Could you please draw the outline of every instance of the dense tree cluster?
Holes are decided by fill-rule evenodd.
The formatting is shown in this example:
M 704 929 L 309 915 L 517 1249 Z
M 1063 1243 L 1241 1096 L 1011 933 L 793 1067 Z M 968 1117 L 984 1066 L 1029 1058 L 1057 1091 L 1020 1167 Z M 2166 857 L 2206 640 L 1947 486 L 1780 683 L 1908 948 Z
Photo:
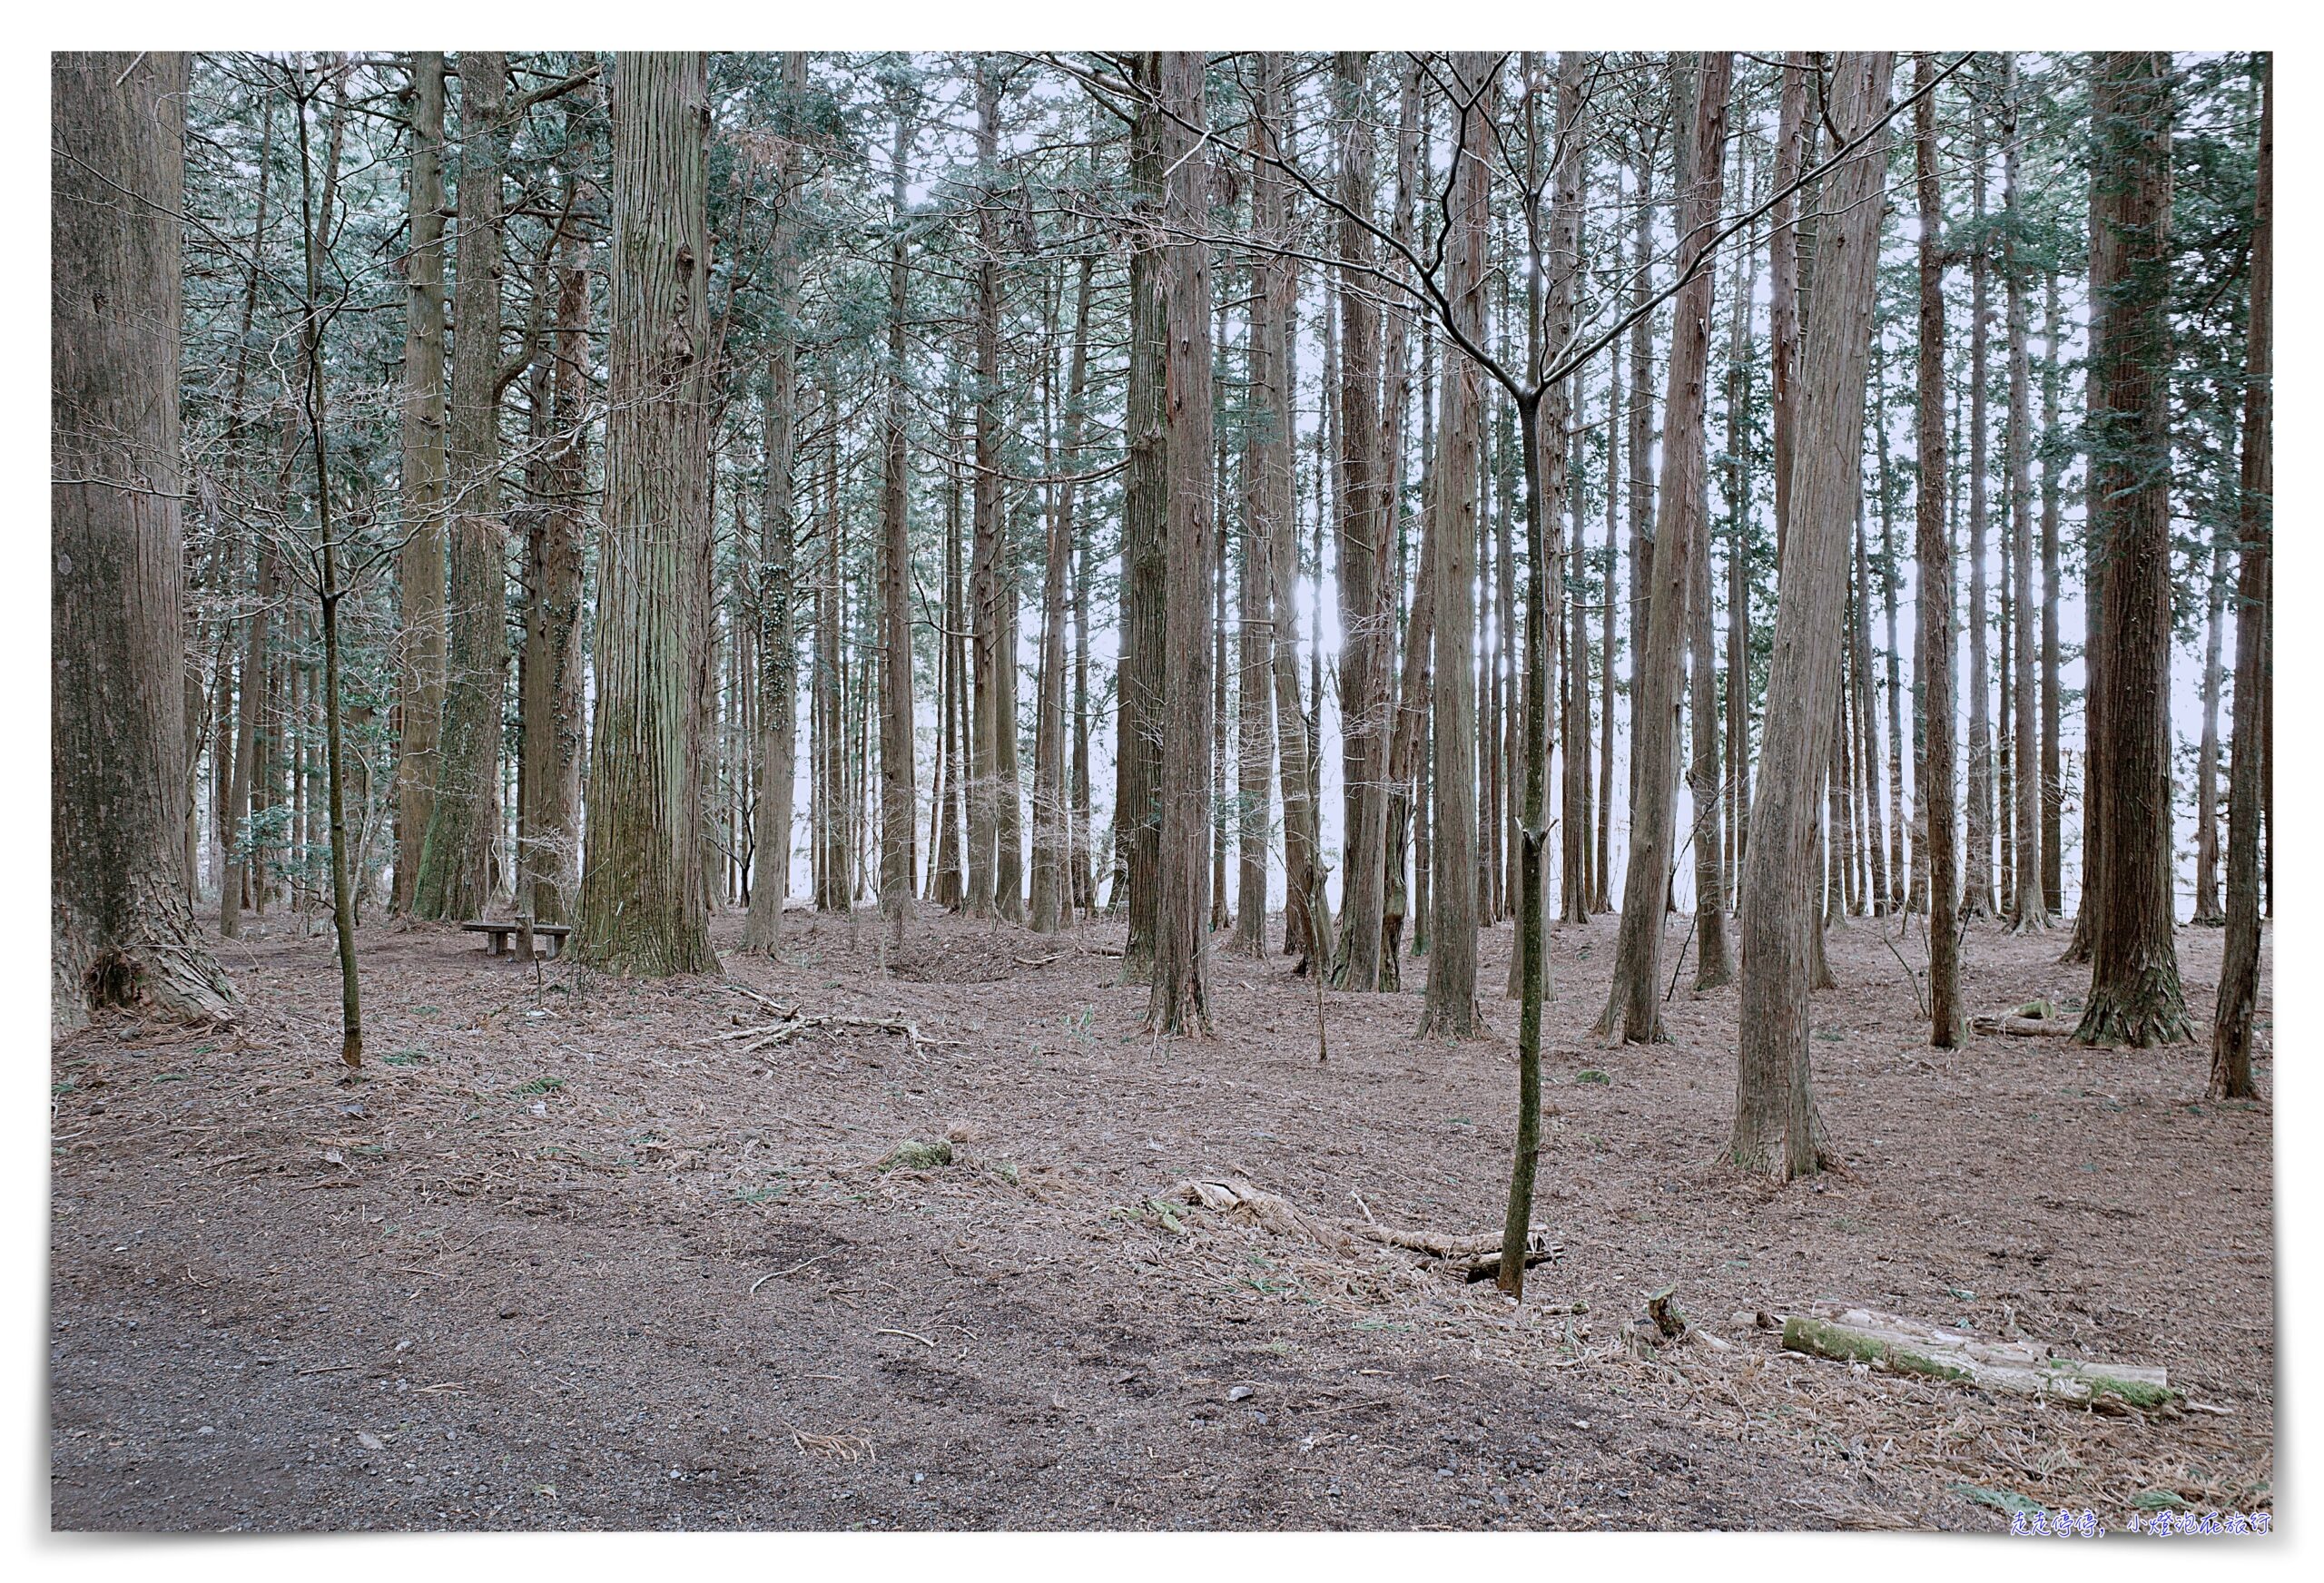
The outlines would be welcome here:
M 2269 839 L 2270 150 L 2268 57 L 2143 54 L 751 54 L 58 55 L 54 76 L 55 1004 L 61 1025 L 116 1001 L 185 1017 L 231 1015 L 203 920 L 330 912 L 342 941 L 348 1062 L 361 1061 L 354 930 L 365 917 L 570 923 L 584 960 L 628 974 L 711 969 L 713 913 L 746 909 L 745 949 L 779 949 L 786 894 L 834 912 L 872 903 L 897 941 L 928 905 L 1054 931 L 1117 910 L 1155 1031 L 1228 1036 L 1207 988 L 1213 952 L 1286 953 L 1332 993 L 1392 992 L 1423 972 L 1421 1031 L 1471 1037 L 1499 1019 L 1478 976 L 1478 931 L 1512 921 L 1521 1119 L 1508 1234 L 1529 1226 L 1551 920 L 1621 911 L 1607 1037 L 1651 1041 L 1689 949 L 1699 991 L 1741 978 L 1734 1163 L 1787 1177 L 1820 1163 L 1807 1044 L 1826 931 L 1870 915 L 1915 957 L 1936 1044 L 1955 1043 L 1973 919 L 2057 937 L 2093 970 L 2080 1037 L 2136 1046 L 2191 1037 L 2171 939 L 2182 916 L 2230 929 L 2213 1087 L 2245 1094 Z

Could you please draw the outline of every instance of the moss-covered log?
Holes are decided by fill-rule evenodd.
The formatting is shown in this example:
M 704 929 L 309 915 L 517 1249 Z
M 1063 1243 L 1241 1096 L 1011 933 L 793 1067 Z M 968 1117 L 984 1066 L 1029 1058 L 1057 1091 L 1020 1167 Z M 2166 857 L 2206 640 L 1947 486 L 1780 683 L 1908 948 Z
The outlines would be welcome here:
M 2052 1355 L 2045 1344 L 2033 1341 L 1994 1342 L 1915 1320 L 1853 1308 L 1825 1314 L 1795 1313 L 1785 1318 L 1781 1342 L 1786 1350 L 1846 1362 L 1862 1362 L 1899 1373 L 1965 1383 L 2009 1394 L 2043 1396 L 2103 1411 L 2166 1410 L 2180 1399 L 2162 1368 L 2071 1359 Z

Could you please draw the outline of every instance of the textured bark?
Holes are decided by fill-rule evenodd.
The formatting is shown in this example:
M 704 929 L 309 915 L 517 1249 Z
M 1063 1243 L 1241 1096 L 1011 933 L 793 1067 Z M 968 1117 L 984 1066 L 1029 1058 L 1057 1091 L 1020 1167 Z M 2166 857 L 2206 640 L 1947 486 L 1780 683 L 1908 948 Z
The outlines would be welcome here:
M 1900 649 L 1897 623 L 1899 575 L 1895 529 L 1886 409 L 1885 345 L 1876 331 L 1873 379 L 1883 571 L 1880 577 L 1885 621 L 1885 669 L 1887 743 L 1887 819 L 1890 845 L 1890 910 L 1900 914 L 1908 908 L 1907 868 L 1923 860 L 1919 853 L 1907 856 L 1907 828 L 1902 801 L 1905 765 Z
M 1609 397 L 1605 439 L 1605 536 L 1600 588 L 1599 768 L 1590 911 L 1608 911 L 1610 894 L 1610 870 L 1614 757 L 1616 622 L 1620 549 L 1618 525 L 1621 496 L 1619 457 L 1623 423 L 1623 349 L 1618 342 L 1609 349 Z
M 520 671 L 521 800 L 517 847 L 517 914 L 546 922 L 569 922 L 577 898 L 582 819 L 581 785 L 583 745 L 582 560 L 583 498 L 586 486 L 586 412 L 588 398 L 588 285 L 577 235 L 568 231 L 560 247 L 555 329 L 546 385 L 546 452 L 539 471 L 541 488 L 527 522 L 527 622 Z
M 1779 549 L 1789 520 L 1799 366 L 1800 231 L 1797 222 L 1799 197 L 1787 195 L 1777 199 L 1769 216 L 1771 380 L 1770 409 L 1775 521 Z M 1776 192 L 1787 195 L 1801 174 L 1807 136 L 1809 56 L 1797 51 L 1787 53 L 1781 75 L 1774 176 Z
M 758 548 L 756 718 L 758 774 L 752 846 L 753 866 L 744 939 L 745 950 L 773 954 L 779 949 L 791 869 L 797 737 L 797 645 L 794 591 L 797 526 L 794 482 L 798 402 L 795 343 L 788 333 L 780 333 L 770 349 L 764 400 L 763 476 Z M 786 320 L 797 308 L 801 267 L 797 210 L 803 192 L 793 152 L 783 152 L 774 267 L 775 304 Z M 786 95 L 794 108 L 807 87 L 805 52 L 793 51 L 783 55 L 783 78 Z
M 1085 252 L 1078 268 L 1074 329 L 1059 457 L 1067 479 L 1058 486 L 1046 547 L 1039 698 L 1037 713 L 1031 927 L 1036 932 L 1053 932 L 1062 927 L 1071 909 L 1068 793 L 1066 780 L 1065 703 L 1067 585 L 1075 520 L 1076 491 L 1072 478 L 1080 463 L 1082 409 L 1086 393 L 1093 257 Z M 1261 910 L 1264 905 L 1264 846 L 1260 855 Z
M 1256 959 L 1266 956 L 1266 910 L 1272 773 L 1275 755 L 1274 638 L 1275 618 L 1269 565 L 1277 430 L 1287 426 L 1274 360 L 1278 355 L 1272 259 L 1263 255 L 1253 260 L 1246 377 L 1248 393 L 1242 456 L 1244 506 L 1237 594 L 1238 617 L 1236 716 L 1239 824 L 1236 928 L 1232 949 Z M 1269 123 L 1277 113 L 1279 60 L 1271 54 L 1258 59 L 1247 141 L 1252 166 L 1252 228 L 1262 240 L 1270 240 L 1282 217 L 1268 202 L 1273 191 Z
M 1862 507 L 1858 506 L 1855 535 L 1855 615 L 1853 628 L 1851 707 L 1856 720 L 1863 796 L 1859 806 L 1866 862 L 1867 911 L 1884 918 L 1889 910 L 1888 832 L 1883 820 L 1882 783 L 1884 777 L 1874 693 L 1870 624 L 1870 575 Z
M 1694 849 L 1696 991 L 1726 985 L 1733 976 L 1726 933 L 1726 898 L 1721 815 L 1720 717 L 1713 644 L 1713 591 L 1710 565 L 1710 526 L 1707 500 L 1695 514 L 1695 537 L 1689 628 L 1690 679 L 1689 708 L 1692 748 L 1687 772 L 1692 811 L 1690 835 Z M 1730 458 L 1736 434 L 1733 373 L 1740 357 L 1731 359 L 1728 404 Z M 1749 189 L 1738 145 L 1736 169 L 1738 198 L 1748 200 Z M 1750 298 L 1746 289 L 1730 316 L 1734 327 L 1740 327 Z
M 703 355 L 707 349 L 706 135 L 709 121 L 704 55 L 693 52 L 639 52 L 618 56 L 614 81 L 607 440 L 596 626 L 596 702 L 590 751 L 590 815 L 575 949 L 591 964 L 623 973 L 658 975 L 713 970 L 700 829 L 698 713 L 712 548 L 706 477 L 709 457 Z
M 1209 1035 L 1207 952 L 1211 834 L 1209 756 L 1212 731 L 1212 538 L 1215 529 L 1212 465 L 1211 258 L 1208 243 L 1183 240 L 1167 248 L 1162 264 L 1166 343 L 1164 405 L 1167 426 L 1167 565 L 1161 673 L 1169 679 L 1162 722 L 1160 765 L 1161 818 L 1156 950 L 1147 1018 L 1149 1031 L 1167 1036 Z M 1200 52 L 1158 52 L 1156 88 L 1158 103 L 1168 111 L 1157 137 L 1165 177 L 1164 214 L 1180 236 L 1205 229 L 1209 168 L 1203 151 L 1205 55 Z
M 888 388 L 883 426 L 879 577 L 881 591 L 878 650 L 880 683 L 880 904 L 895 944 L 901 944 L 915 887 L 916 806 L 909 519 L 908 383 L 906 375 L 908 290 L 907 172 L 911 139 L 911 119 L 899 111 L 891 155 L 893 231 L 890 247 L 888 307 Z
M 1968 487 L 1969 498 L 1969 602 L 1966 618 L 1968 712 L 1965 841 L 1962 912 L 1971 919 L 1993 917 L 1996 910 L 1993 876 L 1995 843 L 1993 733 L 1990 699 L 1993 683 L 1989 654 L 1988 530 L 1989 245 L 1986 235 L 1988 151 L 1981 112 L 1973 111 L 1969 153 L 1973 202 L 1974 240 L 1970 245 L 1971 301 Z
M 1682 649 L 1705 500 L 1704 410 L 1714 271 L 1705 268 L 1689 280 L 1675 298 L 1660 483 L 1644 641 L 1634 668 L 1632 752 L 1637 763 L 1630 857 L 1610 1000 L 1599 1027 L 1631 1043 L 1659 1038 L 1663 919 L 1673 858 Z M 1709 241 L 1721 202 L 1731 54 L 1707 51 L 1694 73 L 1680 192 L 1681 264 L 1690 263 Z
M 409 113 L 411 126 L 407 317 L 401 419 L 402 545 L 398 553 L 399 640 L 398 836 L 392 907 L 399 915 L 411 911 L 427 830 L 432 816 L 446 683 L 446 450 L 444 231 L 445 62 L 443 52 L 414 52 L 411 64 Z
M 2218 1098 L 2249 1098 L 2257 1095 L 2251 1067 L 2251 1031 L 2258 990 L 2260 915 L 2260 831 L 2263 781 L 2268 774 L 2266 715 L 2271 689 L 2272 591 L 2272 199 L 2273 106 L 2271 57 L 2261 78 L 2261 127 L 2251 248 L 2240 498 L 2238 590 L 2232 763 L 2229 791 L 2226 939 L 2220 987 L 2214 1014 L 2209 1095 Z
M 1828 734 L 1838 699 L 1851 522 L 1859 498 L 1864 396 L 1875 299 L 1887 137 L 1885 128 L 1825 181 L 1822 195 L 1830 221 L 1818 235 L 1817 280 L 1806 326 L 1791 506 L 1772 648 L 1759 774 L 1740 910 L 1743 962 L 1739 994 L 1738 1080 L 1730 1157 L 1738 1167 L 1787 1180 L 1826 1164 L 1810 1086 L 1808 946 L 1817 926 L 1809 898 L 1817 792 L 1834 756 Z M 1853 139 L 1886 113 L 1893 57 L 1885 53 L 1841 53 L 1834 63 L 1831 112 L 1837 138 Z
M 2099 910 L 2091 989 L 2076 1037 L 2084 1043 L 2140 1047 L 2190 1037 L 2175 952 L 2168 793 L 2170 771 L 2169 672 L 2171 646 L 2168 419 L 2171 77 L 2168 55 L 2151 52 L 2108 52 L 2098 58 L 2093 96 L 2094 138 L 2091 234 L 2090 526 L 2094 556 L 2103 563 L 2100 706 L 2092 748 L 2093 780 L 2105 783 L 2093 878 Z
M 1915 104 L 1916 193 L 1919 216 L 1915 526 L 1918 595 L 1915 663 L 1923 742 L 1915 782 L 1915 841 L 1926 851 L 1921 872 L 1927 888 L 1932 1047 L 1955 1048 L 1964 1031 L 1959 989 L 1958 861 L 1956 848 L 1954 558 L 1946 516 L 1947 438 L 1945 421 L 1945 326 L 1943 218 L 1933 93 L 1924 93 Z M 1916 56 L 1916 85 L 1926 89 L 1933 67 L 1928 54 Z
M 449 422 L 449 590 L 447 605 L 447 686 L 435 803 L 424 842 L 413 910 L 423 919 L 481 918 L 494 893 L 501 820 L 499 759 L 509 654 L 505 615 L 505 546 L 499 501 L 500 329 L 503 260 L 502 174 L 508 150 L 505 55 L 473 50 L 461 54 L 461 162 L 452 338 Z
M 2009 361 L 2007 461 L 2010 495 L 2012 655 L 2009 681 L 2012 693 L 2013 929 L 2021 935 L 2049 928 L 2048 906 L 2043 885 L 2043 785 L 2030 747 L 2040 740 L 2036 721 L 2036 652 L 2033 522 L 2035 506 L 2032 485 L 2031 379 L 2028 355 L 2029 315 L 2024 266 L 2019 253 L 2020 205 L 2016 58 L 2006 55 L 2006 83 L 2001 121 L 2004 156 L 2004 202 L 2008 221 L 2003 253 Z
M 1342 646 L 1339 664 L 1339 693 L 1345 811 L 1342 863 L 1343 916 L 1333 974 L 1334 987 L 1364 992 L 1381 988 L 1381 949 L 1385 883 L 1386 706 L 1391 623 L 1382 602 L 1390 528 L 1385 462 L 1380 445 L 1381 317 L 1376 296 L 1373 203 L 1374 164 L 1366 53 L 1341 52 L 1335 59 L 1340 263 L 1339 489 L 1336 531 Z
M 996 910 L 999 806 L 997 763 L 1001 726 L 996 713 L 999 614 L 997 583 L 1001 523 L 999 231 L 996 201 L 989 192 L 976 209 L 977 258 L 974 323 L 974 466 L 971 481 L 972 523 L 970 581 L 970 623 L 968 909 L 972 916 L 990 916 Z M 997 160 L 1000 84 L 997 61 L 980 61 L 974 86 L 977 116 L 976 146 L 982 182 L 990 182 Z
M 60 52 L 52 57 L 52 1022 L 59 1031 L 84 1025 L 94 1008 L 120 1004 L 186 1022 L 229 1018 L 233 991 L 193 920 L 182 854 L 189 796 L 182 766 L 184 723 L 179 384 L 186 54 Z
M 1433 602 L 1432 888 L 1427 983 L 1420 1033 L 1465 1039 L 1484 1031 L 1476 990 L 1478 897 L 1474 644 L 1474 557 L 1479 525 L 1479 439 L 1482 411 L 1481 371 L 1472 359 L 1449 359 L 1440 386 L 1434 467 Z M 1459 328 L 1475 343 L 1482 336 L 1492 112 L 1492 56 L 1463 51 L 1451 57 L 1455 98 L 1453 162 L 1446 206 L 1444 288 Z M 1529 442 L 1528 467 L 1538 465 Z M 1531 1160 L 1521 1148 L 1520 1169 Z
M 2060 425 L 2061 367 L 2061 316 L 2057 274 L 2053 270 L 2045 277 L 2044 354 L 2042 375 L 2043 394 L 2041 512 L 2041 560 L 2043 582 L 2040 668 L 2041 879 L 2046 909 L 2053 919 L 2063 916 L 2063 786 L 2061 737 L 2062 696 L 2059 617 L 2061 564 L 2061 482 L 2066 441 Z
M 1152 231 L 1136 227 L 1129 261 L 1130 311 L 1122 541 L 1123 571 L 1118 695 L 1115 903 L 1127 892 L 1128 930 L 1124 958 L 1124 980 L 1141 981 L 1152 972 L 1158 895 L 1159 784 L 1158 730 L 1165 687 L 1163 667 L 1167 425 L 1164 399 L 1163 247 Z M 1133 210 L 1151 212 L 1161 205 L 1164 164 L 1159 152 L 1163 116 L 1150 106 L 1140 111 L 1131 133 L 1130 194 Z M 1154 93 L 1155 55 L 1146 51 L 1137 57 L 1136 72 L 1146 93 Z

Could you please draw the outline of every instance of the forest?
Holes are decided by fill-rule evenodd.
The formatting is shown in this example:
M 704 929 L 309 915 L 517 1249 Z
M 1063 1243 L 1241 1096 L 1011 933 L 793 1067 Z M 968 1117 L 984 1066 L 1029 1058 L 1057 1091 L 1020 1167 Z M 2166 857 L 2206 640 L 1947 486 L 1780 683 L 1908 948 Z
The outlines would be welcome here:
M 2271 58 L 2266 52 L 545 52 L 59 53 L 52 57 L 51 1504 L 57 1528 L 1833 1528 L 2267 1533 L 2273 1498 Z

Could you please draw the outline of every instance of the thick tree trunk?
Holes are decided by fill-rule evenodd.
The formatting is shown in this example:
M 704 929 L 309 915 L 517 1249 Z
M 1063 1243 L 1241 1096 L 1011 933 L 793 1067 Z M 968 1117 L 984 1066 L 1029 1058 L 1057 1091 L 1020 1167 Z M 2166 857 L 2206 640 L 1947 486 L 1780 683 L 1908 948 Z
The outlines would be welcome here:
M 509 145 L 504 54 L 472 50 L 460 55 L 462 150 L 452 338 L 449 449 L 450 576 L 447 608 L 448 677 L 435 803 L 422 850 L 413 911 L 428 919 L 482 918 L 494 895 L 502 820 L 498 768 L 509 654 L 505 613 L 505 547 L 499 500 L 500 294 L 503 266 L 502 173 Z
M 1956 849 L 1954 557 L 1946 516 L 1947 435 L 1945 424 L 1945 324 L 1943 219 L 1933 92 L 1923 93 L 1915 103 L 1916 192 L 1919 221 L 1915 526 L 1918 595 L 1915 664 L 1923 742 L 1915 785 L 1915 840 L 1927 854 L 1920 870 L 1927 888 L 1932 1047 L 1955 1048 L 1964 1032 L 1959 989 L 1959 884 Z M 1933 65 L 1925 53 L 1916 56 L 1917 86 L 1926 90 Z
M 2260 831 L 2263 781 L 2269 772 L 2266 723 L 2270 695 L 2272 620 L 2272 207 L 2273 98 L 2271 59 L 2261 80 L 2261 128 L 2251 248 L 2239 517 L 2240 555 L 2232 756 L 2229 792 L 2226 939 L 2213 1024 L 2210 1096 L 2220 1098 L 2255 1098 L 2250 1036 L 2258 992 L 2260 917 Z
M 1266 956 L 1266 909 L 1272 774 L 1275 754 L 1274 641 L 1275 623 L 1270 566 L 1277 430 L 1288 427 L 1274 361 L 1280 355 L 1275 321 L 1278 303 L 1273 288 L 1276 261 L 1263 253 L 1253 261 L 1246 379 L 1250 393 L 1243 450 L 1244 519 L 1238 587 L 1237 766 L 1239 866 L 1234 950 L 1257 959 Z M 1248 139 L 1252 167 L 1252 226 L 1260 240 L 1271 240 L 1282 219 L 1273 198 L 1271 121 L 1277 113 L 1277 56 L 1260 56 Z M 1299 898 L 1287 895 L 1286 933 Z
M 186 1022 L 230 1018 L 233 991 L 194 922 L 184 880 L 182 564 L 179 400 L 186 54 L 64 53 L 52 56 L 52 1022 L 58 1031 L 81 1027 L 98 1008 L 120 1004 Z
M 616 972 L 657 975 L 713 970 L 700 834 L 698 712 L 712 545 L 705 473 L 709 459 L 703 360 L 709 345 L 705 140 L 710 119 L 704 54 L 657 51 L 618 56 L 613 96 L 608 418 L 586 851 L 575 947 L 588 962 Z
M 1482 374 L 1472 359 L 1448 359 L 1439 390 L 1433 562 L 1433 716 L 1432 888 L 1427 981 L 1421 1035 L 1466 1038 L 1484 1032 L 1476 988 L 1478 895 L 1474 647 L 1474 549 L 1478 536 Z M 1482 339 L 1493 87 L 1491 55 L 1462 51 L 1450 60 L 1456 84 L 1453 164 L 1446 208 L 1445 290 L 1459 326 L 1473 343 Z M 1538 471 L 1538 437 L 1530 422 L 1521 438 L 1529 477 Z M 1531 1155 L 1521 1149 L 1520 1170 L 1530 1167 Z
M 1182 241 L 1167 249 L 1161 268 L 1167 348 L 1164 389 L 1167 459 L 1167 579 L 1161 674 L 1169 678 L 1161 725 L 1159 879 L 1155 956 L 1147 1022 L 1150 1031 L 1165 1036 L 1209 1035 L 1207 952 L 1210 817 L 1208 761 L 1212 733 L 1212 538 L 1215 529 L 1212 469 L 1211 259 L 1208 243 Z M 1157 102 L 1167 113 L 1157 133 L 1167 222 L 1181 234 L 1203 229 L 1210 172 L 1203 150 L 1205 54 L 1200 52 L 1157 52 Z
M 1819 233 L 1816 286 L 1804 339 L 1798 436 L 1761 749 L 1761 765 L 1740 909 L 1743 962 L 1739 996 L 1738 1082 L 1730 1157 L 1739 1168 L 1787 1180 L 1827 1164 L 1810 1086 L 1808 945 L 1817 927 L 1808 895 L 1817 792 L 1834 756 L 1828 734 L 1838 698 L 1851 521 L 1858 500 L 1865 383 L 1874 307 L 1887 138 L 1885 129 L 1825 181 L 1821 196 L 1832 219 Z M 1837 139 L 1854 139 L 1886 113 L 1893 57 L 1886 53 L 1841 53 L 1835 61 L 1831 111 Z
M 522 758 L 517 914 L 545 922 L 570 922 L 577 898 L 582 822 L 583 668 L 581 640 L 583 502 L 586 486 L 586 430 L 588 371 L 588 277 L 581 263 L 578 237 L 568 233 L 562 245 L 547 406 L 543 493 L 527 524 L 528 593 L 521 685 Z
M 1118 694 L 1115 905 L 1127 894 L 1128 930 L 1124 959 L 1124 981 L 1144 981 L 1151 973 L 1156 946 L 1159 850 L 1159 729 L 1165 692 L 1164 642 L 1168 430 L 1165 399 L 1164 248 L 1150 230 L 1138 226 L 1133 235 L 1129 264 L 1130 317 L 1126 418 L 1120 636 Z M 1161 206 L 1165 166 L 1159 150 L 1164 117 L 1151 107 L 1141 110 L 1131 133 L 1130 199 L 1134 211 L 1152 212 Z M 1137 71 L 1145 93 L 1155 93 L 1156 56 L 1146 51 L 1137 57 Z
M 1653 547 L 1645 642 L 1635 664 L 1632 752 L 1637 763 L 1630 858 L 1611 992 L 1599 1027 L 1632 1043 L 1659 1038 L 1663 917 L 1673 859 L 1679 703 L 1683 641 L 1704 502 L 1704 408 L 1714 271 L 1704 268 L 1676 295 L 1663 445 L 1663 468 Z M 1693 103 L 1680 186 L 1681 266 L 1689 265 L 1708 244 L 1720 207 L 1732 56 L 1721 51 L 1702 55 L 1689 92 Z
M 2076 1037 L 2084 1043 L 2140 1047 L 2190 1037 L 2175 952 L 2168 793 L 2170 771 L 2169 672 L 2171 648 L 2168 421 L 2171 71 L 2166 54 L 2110 51 L 2098 58 L 2093 93 L 2095 139 L 2091 222 L 2090 528 L 2095 556 L 2104 562 L 2098 714 L 2091 750 L 2092 781 L 2105 782 L 2093 879 L 2099 914 L 2090 993 Z
M 1364 992 L 1381 988 L 1381 947 L 1384 899 L 1387 731 L 1385 675 L 1393 648 L 1383 597 L 1389 532 L 1385 459 L 1380 449 L 1381 318 L 1373 272 L 1375 250 L 1372 223 L 1374 165 L 1366 54 L 1343 51 L 1336 57 L 1340 288 L 1337 295 L 1341 337 L 1339 379 L 1340 479 L 1336 541 L 1342 640 L 1339 682 L 1345 818 L 1342 864 L 1343 919 L 1333 972 L 1334 987 Z
M 446 686 L 446 453 L 444 228 L 445 63 L 443 52 L 414 52 L 409 96 L 411 133 L 407 319 L 401 424 L 402 540 L 397 561 L 399 630 L 398 778 L 399 820 L 392 908 L 399 915 L 411 912 L 439 769 L 438 754 Z

